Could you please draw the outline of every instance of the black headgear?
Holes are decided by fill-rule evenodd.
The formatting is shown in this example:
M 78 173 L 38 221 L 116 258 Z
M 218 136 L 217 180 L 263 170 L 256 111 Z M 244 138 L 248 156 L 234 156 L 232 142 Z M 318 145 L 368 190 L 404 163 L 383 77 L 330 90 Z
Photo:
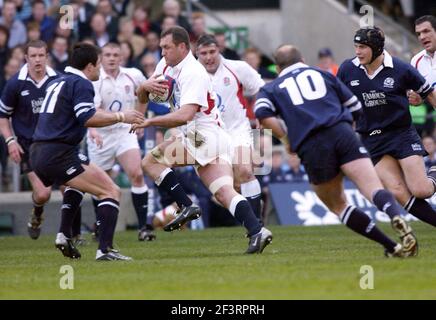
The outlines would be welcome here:
M 372 58 L 370 62 L 371 63 L 378 57 L 383 53 L 385 40 L 384 34 L 380 28 L 376 27 L 370 27 L 366 28 L 362 28 L 357 31 L 354 37 L 354 42 L 356 43 L 363 44 L 369 46 L 372 50 Z

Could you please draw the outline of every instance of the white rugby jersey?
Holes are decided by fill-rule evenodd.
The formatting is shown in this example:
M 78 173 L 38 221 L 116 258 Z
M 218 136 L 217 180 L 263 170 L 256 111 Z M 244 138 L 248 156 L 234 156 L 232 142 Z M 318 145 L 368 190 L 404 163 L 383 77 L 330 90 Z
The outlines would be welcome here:
M 215 74 L 210 74 L 212 79 L 213 89 L 216 94 L 216 99 L 215 104 L 221 113 L 221 116 L 228 130 L 235 129 L 247 120 L 246 111 L 243 100 L 244 96 L 253 96 L 257 94 L 259 90 L 265 83 L 261 78 L 257 71 L 244 61 L 228 60 L 221 56 L 221 62 Z
M 212 89 L 212 85 L 211 80 L 205 68 L 196 60 L 190 51 L 187 56 L 176 66 L 172 67 L 166 64 L 165 58 L 162 58 L 158 64 L 154 73 L 158 75 L 162 74 L 167 75 L 175 79 L 174 91 L 173 96 L 170 102 L 171 109 L 178 110 L 182 106 L 188 104 L 196 104 L 200 106 L 199 110 L 195 115 L 193 121 L 187 126 L 201 125 L 210 126 L 223 125 L 219 112 L 215 106 L 215 94 Z
M 137 101 L 136 90 L 141 83 L 147 79 L 144 76 L 141 71 L 135 68 L 127 68 L 121 67 L 119 73 L 116 78 L 113 78 L 106 73 L 101 67 L 99 80 L 93 82 L 95 93 L 94 101 L 96 106 L 108 111 L 116 112 L 126 110 L 134 109 Z
M 425 51 L 427 50 L 423 50 L 413 57 L 411 61 L 411 65 L 418 70 L 421 75 L 425 78 L 432 87 L 436 89 L 436 54 L 434 54 L 433 58 Z

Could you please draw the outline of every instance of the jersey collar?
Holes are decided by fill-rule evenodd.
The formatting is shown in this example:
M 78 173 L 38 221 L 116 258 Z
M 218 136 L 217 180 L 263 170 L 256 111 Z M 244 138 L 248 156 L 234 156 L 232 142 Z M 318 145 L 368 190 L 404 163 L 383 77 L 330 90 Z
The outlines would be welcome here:
M 185 57 L 180 63 L 173 67 L 173 71 L 176 73 L 180 73 L 180 72 L 184 66 L 185 65 L 191 61 L 191 60 L 195 60 L 195 58 L 192 53 L 193 52 L 189 51 L 186 57 Z
M 32 79 L 29 76 L 28 68 L 28 64 L 27 63 L 19 70 L 18 80 L 29 81 L 39 88 L 47 81 L 49 77 L 50 77 L 56 76 L 56 72 L 51 68 L 52 67 L 46 66 L 46 76 L 38 83 L 37 83 Z
M 309 66 L 301 62 L 299 62 L 287 67 L 280 72 L 279 77 L 280 77 L 294 70 L 301 68 L 308 68 Z
M 70 66 L 68 66 L 63 70 L 66 72 L 75 74 L 87 80 L 89 80 L 86 76 L 82 71 L 77 69 Z
M 371 75 L 368 75 L 366 68 L 362 65 L 360 63 L 358 58 L 357 57 L 352 60 L 352 63 L 357 67 L 363 69 L 365 73 L 368 77 L 370 79 L 374 79 L 385 67 L 394 68 L 393 63 L 393 59 L 391 55 L 385 50 L 384 51 L 384 58 L 383 62 L 379 68 Z

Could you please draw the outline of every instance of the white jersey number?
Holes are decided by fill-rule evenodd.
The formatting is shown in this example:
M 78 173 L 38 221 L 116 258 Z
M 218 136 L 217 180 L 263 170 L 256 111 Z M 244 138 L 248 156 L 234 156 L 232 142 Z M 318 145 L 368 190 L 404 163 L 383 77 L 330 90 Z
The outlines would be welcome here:
M 306 70 L 299 74 L 295 79 L 291 77 L 285 79 L 279 86 L 281 89 L 285 88 L 287 91 L 294 105 L 300 105 L 304 103 L 304 99 L 309 100 L 314 100 L 322 98 L 326 95 L 327 91 L 324 79 L 320 73 L 314 70 Z
M 58 96 L 60 91 L 62 87 L 65 83 L 65 81 L 61 81 L 53 84 L 47 90 L 45 98 L 42 104 L 42 106 L 40 110 L 40 113 L 53 113 L 56 105 Z

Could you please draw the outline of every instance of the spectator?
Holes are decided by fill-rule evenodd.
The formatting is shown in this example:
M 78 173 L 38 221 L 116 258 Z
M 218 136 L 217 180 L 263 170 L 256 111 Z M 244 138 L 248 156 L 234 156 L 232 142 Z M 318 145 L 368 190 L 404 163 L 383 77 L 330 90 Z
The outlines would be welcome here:
M 322 48 L 318 53 L 318 67 L 323 70 L 329 72 L 335 76 L 336 76 L 337 72 L 338 72 L 339 66 L 335 63 L 332 51 L 328 48 Z
M 120 31 L 118 34 L 117 39 L 119 43 L 126 41 L 130 42 L 132 45 L 134 53 L 133 55 L 136 59 L 144 51 L 146 42 L 145 38 L 134 33 L 135 28 L 133 23 L 131 19 L 124 19 L 120 24 Z
M 162 32 L 163 32 L 177 25 L 177 21 L 174 17 L 170 16 L 165 16 L 162 21 L 161 28 Z
M 0 26 L 0 70 L 3 70 L 10 52 L 8 45 L 9 31 L 5 26 L 1 25 Z
M 119 19 L 117 15 L 114 11 L 110 0 L 100 0 L 97 5 L 97 12 L 102 14 L 105 18 L 105 19 L 107 26 L 107 31 L 111 39 L 115 39 L 117 36 L 118 31 Z
M 150 53 L 148 53 L 143 56 L 140 61 L 141 69 L 147 78 L 150 78 L 152 75 L 157 65 L 158 61 L 154 55 Z
M 20 63 L 20 68 L 25 62 L 25 52 L 23 46 L 19 45 L 11 49 L 10 54 L 10 58 L 12 58 L 18 60 Z
M 115 40 L 110 37 L 110 35 L 107 30 L 107 24 L 104 15 L 100 13 L 95 13 L 92 17 L 91 22 L 92 36 L 95 40 L 97 46 L 102 47 L 109 42 L 113 42 Z
M 151 11 L 149 7 L 143 4 L 141 4 L 136 6 L 133 12 L 133 22 L 135 29 L 135 33 L 140 36 L 144 36 L 146 35 L 151 31 L 160 32 L 160 30 L 159 25 L 158 27 L 156 23 L 153 23 L 149 20 Z
M 3 6 L 2 11 L 2 15 L 0 18 L 0 25 L 3 25 L 8 28 L 9 34 L 8 47 L 12 48 L 18 45 L 26 43 L 27 40 L 26 29 L 24 25 L 20 20 L 16 19 L 16 7 L 15 3 L 11 0 L 5 0 Z
M 121 65 L 123 67 L 129 68 L 133 67 L 137 68 L 137 64 L 133 58 L 133 52 L 134 54 L 133 48 L 131 43 L 127 41 L 120 42 L 122 60 Z
M 126 15 L 127 8 L 129 4 L 130 0 L 111 0 L 112 5 L 118 17 L 120 17 L 120 18 Z
M 201 36 L 207 33 L 205 18 L 203 13 L 202 13 L 197 12 L 192 15 L 192 33 L 190 34 L 191 48 L 192 52 L 196 53 L 196 49 L 195 45 L 197 41 L 200 37 Z
M 188 31 L 189 34 L 193 31 L 189 22 L 185 17 L 181 15 L 181 10 L 180 3 L 176 0 L 165 0 L 162 7 L 163 11 L 163 16 L 161 25 L 163 24 L 163 21 L 165 17 L 173 17 L 175 20 L 175 25 L 178 25 L 182 27 Z M 162 30 L 163 31 L 164 30 L 163 26 L 161 26 Z
M 66 66 L 67 66 L 68 62 L 69 55 L 68 52 L 68 40 L 65 38 L 60 36 L 56 36 L 52 44 L 52 48 L 49 54 L 51 59 L 52 65 L 53 68 L 57 71 L 63 73 Z
M 22 22 L 26 21 L 31 15 L 32 11 L 31 4 L 31 0 L 13 0 L 16 6 L 16 10 L 17 14 L 16 13 L 16 18 Z
M 261 58 L 261 53 L 255 48 L 247 48 L 244 53 L 243 60 L 244 60 L 258 72 L 265 81 L 270 80 L 271 80 L 277 77 L 278 76 L 274 73 L 273 73 L 266 68 L 262 66 L 261 67 L 262 56 Z
M 29 22 L 27 25 L 27 37 L 28 41 L 32 41 L 41 40 L 41 34 L 40 27 L 38 22 L 32 21 L 34 22 Z
M 79 40 L 83 40 L 83 39 L 92 35 L 92 30 L 90 26 L 89 21 L 91 21 L 91 19 L 95 12 L 95 7 L 86 0 L 75 0 L 74 3 L 77 4 L 78 10 L 78 14 L 77 18 L 78 26 Z
M 160 61 L 162 57 L 160 45 L 160 39 L 159 35 L 155 32 L 152 31 L 147 34 L 146 39 L 146 46 L 141 56 L 148 54 L 152 54 L 156 59 L 158 61 Z
M 47 43 L 51 42 L 54 36 L 56 28 L 56 24 L 55 20 L 47 15 L 47 9 L 45 4 L 43 0 L 35 0 L 32 4 L 32 14 L 28 20 L 27 19 L 27 24 L 32 23 L 30 22 L 35 22 L 39 25 L 41 34 L 41 39 Z
M 220 51 L 224 58 L 232 60 L 241 60 L 239 54 L 235 51 L 227 47 L 226 42 L 226 36 L 224 32 L 215 32 L 214 35 L 218 43 L 218 46 Z
M 7 81 L 19 71 L 21 67 L 21 63 L 20 61 L 16 59 L 11 57 L 6 64 L 4 68 L 4 73 L 0 73 L 0 94 L 2 93 Z
M 427 169 L 428 169 L 432 166 L 436 165 L 436 144 L 434 138 L 431 136 L 426 136 L 422 138 L 422 142 L 424 147 L 428 154 L 428 155 L 424 157 L 424 162 Z

